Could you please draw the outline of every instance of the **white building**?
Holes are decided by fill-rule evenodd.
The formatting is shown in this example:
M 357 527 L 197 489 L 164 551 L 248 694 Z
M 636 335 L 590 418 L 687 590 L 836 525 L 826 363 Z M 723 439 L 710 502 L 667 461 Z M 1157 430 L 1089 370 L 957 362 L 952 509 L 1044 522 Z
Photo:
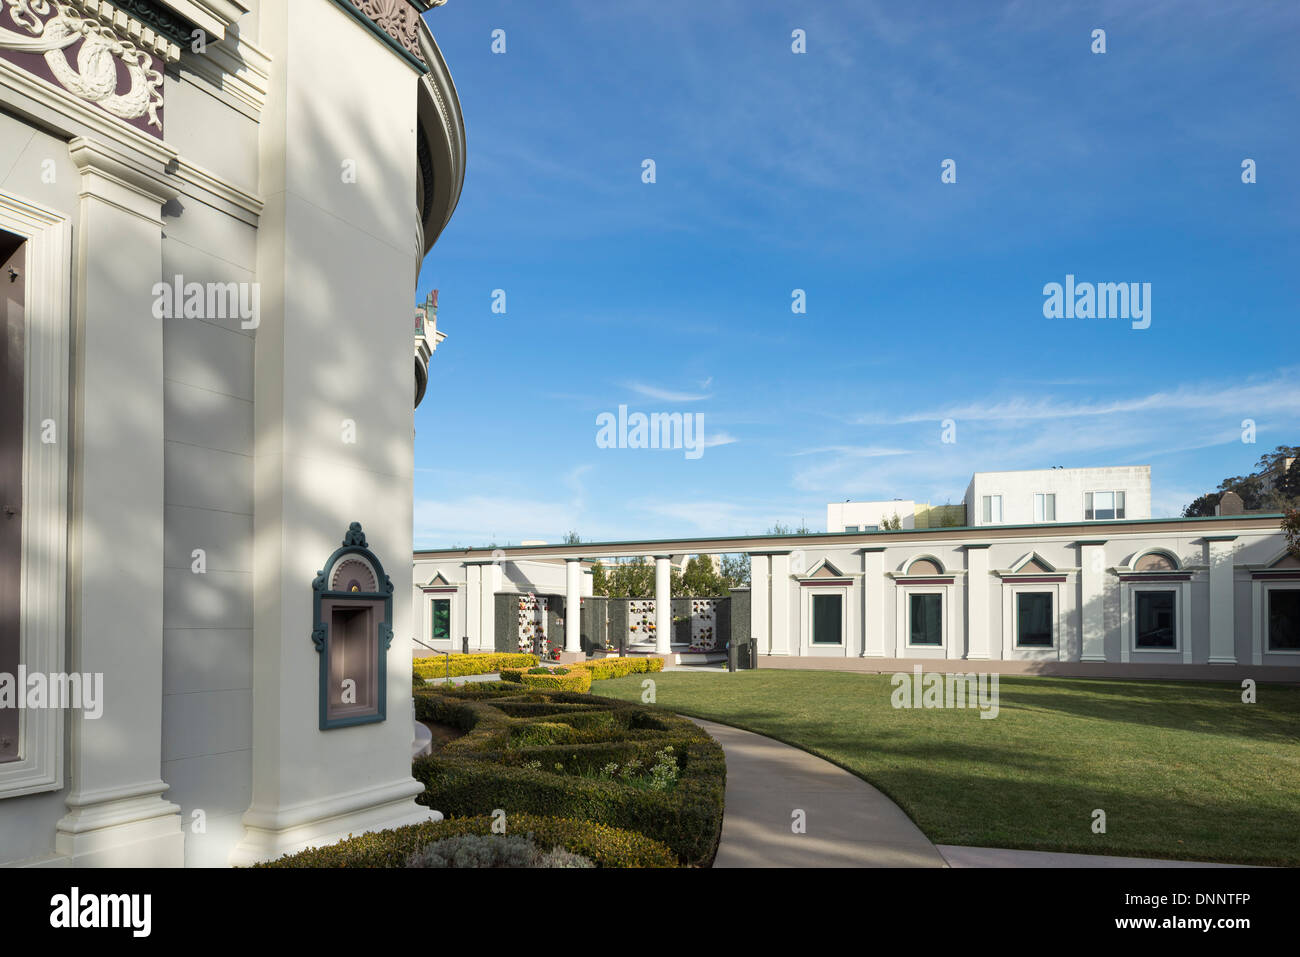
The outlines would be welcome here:
M 455 209 L 464 177 L 464 132 L 456 90 L 423 15 L 440 0 L 11 0 L 0 4 L 0 283 L 7 335 L 0 455 L 0 865 L 223 865 L 262 859 L 363 831 L 429 819 L 411 774 L 412 308 L 420 266 Z M 65 682 L 70 668 L 103 691 L 97 701 L 12 708 L 15 675 Z M 353 648 L 359 654 L 358 700 L 344 701 L 339 678 Z M 417 369 L 437 340 L 416 344 Z
M 1194 519 L 1101 519 L 866 532 L 523 547 L 500 549 L 495 561 L 524 567 L 539 560 L 562 561 L 570 571 L 565 603 L 575 607 L 582 599 L 577 572 L 584 561 L 654 554 L 657 574 L 652 607 L 657 654 L 683 653 L 686 646 L 674 643 L 668 590 L 671 555 L 685 553 L 748 553 L 751 564 L 750 589 L 733 591 L 729 618 L 736 638 L 754 638 L 764 666 L 825 667 L 840 670 L 900 670 L 920 663 L 928 670 L 972 670 L 1106 676 L 1190 677 L 1238 680 L 1267 673 L 1270 680 L 1300 680 L 1300 559 L 1288 553 L 1279 515 L 1251 514 Z M 494 632 L 490 610 L 503 587 L 487 568 L 495 559 L 487 549 L 419 552 L 421 575 L 433 568 L 450 585 L 453 605 L 466 607 L 471 648 L 492 649 L 514 638 Z M 564 632 L 566 652 L 578 654 L 584 644 L 577 621 L 568 620 Z M 554 573 L 543 586 L 510 582 L 509 594 L 552 590 Z
M 890 501 L 828 503 L 827 508 L 827 532 L 853 532 L 877 530 L 883 522 L 897 517 L 901 528 L 908 529 L 916 527 L 916 503 L 910 500 L 897 499 Z
M 965 492 L 967 524 L 973 526 L 1143 519 L 1151 517 L 1150 466 L 1042 469 L 975 473 Z

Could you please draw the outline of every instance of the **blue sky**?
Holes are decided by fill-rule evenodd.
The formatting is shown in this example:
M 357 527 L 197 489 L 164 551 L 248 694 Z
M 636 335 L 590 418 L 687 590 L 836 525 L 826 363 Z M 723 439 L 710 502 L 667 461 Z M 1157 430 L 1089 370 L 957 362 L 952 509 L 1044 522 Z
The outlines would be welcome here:
M 415 545 L 429 547 L 558 539 L 570 529 L 588 540 L 759 533 L 777 521 L 824 529 L 826 502 L 895 498 L 959 502 L 973 470 L 1150 464 L 1154 515 L 1167 515 L 1279 444 L 1300 444 L 1300 362 L 1293 355 L 1297 319 L 1300 111 L 1300 5 L 1291 2 L 959 3 L 783 2 L 533 3 L 454 0 L 427 15 L 457 84 L 468 129 L 468 170 L 460 206 L 420 273 L 419 295 L 440 288 L 439 329 L 449 335 L 434 357 L 428 392 L 416 416 Z M 1151 283 L 1151 327 L 1116 319 L 1045 319 L 1043 286 L 1069 274 L 1081 281 Z M 598 448 L 596 417 L 628 411 L 702 413 L 706 450 L 693 460 L 679 450 Z M 792 290 L 806 290 L 807 314 L 791 313 Z M 1241 183 L 1242 159 L 1257 162 L 1257 183 Z M 1091 53 L 1093 29 L 1105 29 L 1107 53 Z M 792 53 L 792 30 L 805 30 L 807 53 Z M 952 158 L 957 183 L 940 182 L 942 161 Z M 506 314 L 492 313 L 494 289 L 506 291 Z M 505 30 L 506 53 L 491 52 L 494 29 Z M 644 159 L 655 160 L 656 183 L 641 182 Z M 956 421 L 956 443 L 940 441 L 946 418 Z M 1257 424 L 1256 444 L 1241 442 L 1246 418 Z

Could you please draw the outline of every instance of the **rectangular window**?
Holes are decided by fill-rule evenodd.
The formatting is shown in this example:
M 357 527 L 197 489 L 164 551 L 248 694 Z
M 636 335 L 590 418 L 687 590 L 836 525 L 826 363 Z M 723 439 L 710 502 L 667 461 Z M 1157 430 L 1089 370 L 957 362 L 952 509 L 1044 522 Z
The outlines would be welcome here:
M 859 526 L 853 525 L 855 526 L 846 526 L 845 531 L 849 533 L 854 533 L 859 532 Z
M 1176 649 L 1175 591 L 1135 591 L 1135 647 L 1139 649 Z
M 0 514 L 0 674 L 17 675 L 21 656 L 20 588 L 22 543 L 21 527 L 24 412 L 25 260 L 26 244 L 16 235 L 0 231 L 0 345 L 0 507 L 13 510 L 7 514 Z M 0 708 L 0 764 L 20 759 L 20 710 L 13 707 Z
M 1055 493 L 1036 493 L 1034 497 L 1034 521 L 1039 522 L 1055 522 Z
M 1121 491 L 1099 491 L 1085 493 L 1084 500 L 1085 520 L 1112 520 L 1125 518 L 1125 493 Z
M 842 637 L 842 600 L 840 595 L 813 595 L 812 600 L 812 639 L 814 644 L 840 644 Z
M 1300 651 L 1300 589 L 1270 589 L 1268 593 L 1268 647 L 1270 651 Z
M 1002 499 L 1000 495 L 991 495 L 989 496 L 983 496 L 982 501 L 983 522 L 987 524 L 1000 524 L 1002 521 Z
M 450 606 L 451 602 L 449 598 L 432 599 L 432 640 L 445 640 L 451 638 L 450 625 Z
M 910 614 L 909 631 L 910 643 L 914 645 L 928 645 L 937 646 L 942 645 L 942 595 L 931 593 L 914 593 L 910 596 Z
M 1052 613 L 1053 595 L 1049 592 L 1021 592 L 1016 595 L 1016 611 L 1017 647 L 1051 647 L 1053 643 Z

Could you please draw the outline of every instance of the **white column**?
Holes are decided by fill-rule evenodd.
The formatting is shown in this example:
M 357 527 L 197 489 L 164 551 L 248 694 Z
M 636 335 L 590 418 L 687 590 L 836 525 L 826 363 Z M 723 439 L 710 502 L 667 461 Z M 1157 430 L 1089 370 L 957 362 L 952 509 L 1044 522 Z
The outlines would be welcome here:
M 671 650 L 672 615 L 671 610 L 671 562 L 669 556 L 655 556 L 655 613 L 656 635 L 656 654 L 668 654 Z
M 582 571 L 579 558 L 566 559 L 565 643 L 565 651 L 571 653 L 581 652 L 581 625 Z
M 1209 663 L 1233 664 L 1237 662 L 1235 641 L 1234 574 L 1233 556 L 1235 536 L 1207 538 L 1209 573 L 1210 631 Z
M 1105 589 L 1105 541 L 1078 542 L 1080 549 L 1080 589 L 1079 604 L 1081 647 L 1080 661 L 1102 662 L 1106 660 L 1105 645 L 1104 593 Z
M 790 640 L 790 595 L 791 587 L 789 554 L 773 554 L 771 558 L 771 636 L 772 654 L 792 654 Z
M 482 580 L 481 571 L 482 566 L 476 564 L 466 566 L 466 628 L 465 633 L 470 639 L 469 643 L 472 648 L 481 648 L 481 618 L 482 606 L 481 597 L 482 591 L 481 584 Z M 452 650 L 457 650 L 454 642 Z
M 750 555 L 751 567 L 751 589 L 750 593 L 751 609 L 751 634 L 755 641 L 758 654 L 771 654 L 769 619 L 769 557 L 765 555 Z
M 884 548 L 874 548 L 863 551 L 863 612 L 864 634 L 863 657 L 885 657 L 884 632 L 884 599 L 885 589 L 884 566 Z
M 500 563 L 482 566 L 480 580 L 479 649 L 492 652 L 495 648 L 495 617 L 496 593 L 501 590 L 503 570 Z
M 965 587 L 967 593 L 966 614 L 967 643 L 965 657 L 974 660 L 985 660 L 993 657 L 989 629 L 989 546 L 985 544 L 968 544 L 965 548 L 967 573 Z M 960 635 L 953 629 L 949 639 L 953 644 L 960 642 Z M 961 657 L 957 649 L 951 649 L 948 657 Z
M 184 840 L 179 807 L 162 797 L 168 786 L 161 778 L 163 636 L 164 490 L 163 320 L 152 317 L 153 286 L 160 281 L 162 254 L 161 204 L 176 194 L 157 177 L 96 143 L 77 138 L 68 149 L 81 174 L 75 284 L 76 435 L 72 556 L 80 556 L 72 577 L 69 670 L 104 674 L 102 719 L 90 720 L 78 709 L 71 713 L 68 812 L 56 825 L 55 849 L 75 866 L 180 866 L 184 861 Z

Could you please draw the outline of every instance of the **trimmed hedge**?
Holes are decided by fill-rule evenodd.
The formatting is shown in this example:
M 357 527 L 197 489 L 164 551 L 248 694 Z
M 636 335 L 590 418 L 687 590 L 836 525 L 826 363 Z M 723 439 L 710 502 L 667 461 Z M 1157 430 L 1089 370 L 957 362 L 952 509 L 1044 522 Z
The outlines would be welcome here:
M 503 681 L 518 683 L 530 688 L 561 691 L 580 692 L 589 692 L 593 677 L 589 670 L 579 667 L 574 667 L 562 674 L 532 674 L 522 668 L 509 668 L 501 670 L 500 676 Z
M 630 674 L 659 672 L 663 670 L 664 662 L 662 658 L 652 657 L 608 657 L 601 659 L 595 659 L 578 663 L 572 666 L 589 670 L 592 674 L 593 681 L 622 677 Z
M 708 866 L 720 835 L 725 789 L 725 761 L 720 747 L 702 729 L 683 717 L 636 704 L 571 692 L 531 690 L 521 684 L 502 683 L 490 694 L 432 686 L 416 692 L 416 710 L 419 718 L 453 724 L 468 733 L 446 744 L 437 754 L 415 761 L 412 774 L 427 787 L 417 801 L 453 817 L 472 817 L 500 807 L 509 814 L 536 813 L 636 831 L 671 848 L 682 864 Z M 634 759 L 648 769 L 658 751 L 671 744 L 681 773 L 671 790 L 655 791 L 642 781 L 604 778 L 598 772 L 611 761 L 623 765 Z
M 505 668 L 525 668 L 537 666 L 539 662 L 537 656 L 530 654 L 492 653 L 472 653 L 468 654 L 451 654 L 450 659 L 450 676 L 455 677 L 496 673 Z M 444 655 L 419 657 L 413 660 L 413 673 L 420 678 L 442 678 L 447 676 L 447 660 Z
M 492 833 L 493 816 L 483 815 L 424 823 L 352 837 L 335 844 L 307 850 L 255 866 L 261 868 L 402 868 L 411 854 L 438 840 L 464 834 L 486 835 Z M 510 834 L 531 834 L 538 845 L 545 847 L 559 846 L 588 858 L 603 867 L 678 867 L 676 856 L 665 846 L 639 833 L 587 821 L 520 813 L 507 815 L 506 824 Z

